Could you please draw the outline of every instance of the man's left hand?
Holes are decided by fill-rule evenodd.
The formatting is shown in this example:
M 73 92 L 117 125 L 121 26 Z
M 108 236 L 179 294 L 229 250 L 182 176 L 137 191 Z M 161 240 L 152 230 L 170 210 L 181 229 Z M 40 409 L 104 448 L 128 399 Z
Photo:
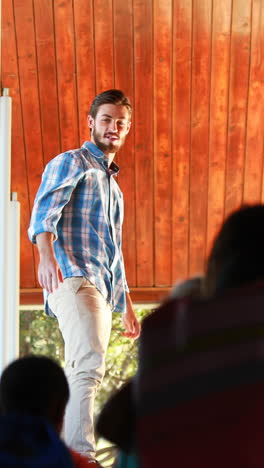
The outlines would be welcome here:
M 126 312 L 122 314 L 122 322 L 124 327 L 126 331 L 120 333 L 124 336 L 133 339 L 137 339 L 140 335 L 141 327 L 140 322 L 139 322 L 133 309 L 132 302 L 130 297 L 128 293 L 127 296 L 127 310 Z

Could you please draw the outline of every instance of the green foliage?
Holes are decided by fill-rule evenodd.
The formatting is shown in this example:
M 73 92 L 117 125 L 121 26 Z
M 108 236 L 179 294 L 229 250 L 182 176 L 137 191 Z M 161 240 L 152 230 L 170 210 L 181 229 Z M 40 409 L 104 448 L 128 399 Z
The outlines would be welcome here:
M 122 327 L 120 314 L 114 314 L 112 329 L 106 361 L 106 368 L 105 377 L 97 395 L 95 409 L 97 414 L 106 400 L 116 389 L 120 388 L 127 379 L 133 376 L 136 371 L 137 365 L 137 355 L 138 349 L 137 342 L 121 336 Z M 43 310 L 22 310 L 20 313 L 20 357 L 30 353 L 47 355 L 54 358 L 61 363 L 62 367 L 64 364 L 63 340 L 59 329 L 57 320 L 46 316 Z M 138 317 L 141 321 L 150 311 L 139 307 L 136 311 Z
M 98 391 L 95 406 L 95 413 L 99 414 L 100 410 L 110 395 L 122 386 L 124 382 L 135 374 L 137 367 L 137 360 L 138 346 L 137 342 L 122 336 L 121 314 L 113 314 L 112 330 L 106 360 L 106 368 L 104 380 Z M 63 367 L 64 363 L 64 349 L 63 340 L 59 329 L 57 320 L 46 315 L 43 310 L 22 310 L 20 313 L 20 357 L 30 353 L 46 355 L 56 359 Z M 97 455 L 103 466 L 112 468 L 116 453 L 116 448 L 103 439 L 97 440 Z M 150 313 L 150 310 L 139 308 L 135 310 L 140 321 Z
M 106 358 L 106 370 L 103 382 L 98 392 L 96 400 L 95 410 L 96 414 L 110 395 L 118 389 L 130 378 L 135 374 L 137 367 L 138 342 L 122 336 L 121 333 L 123 329 L 121 323 L 121 314 L 113 314 L 112 330 L 110 338 L 108 350 Z M 149 314 L 150 310 L 136 308 L 136 312 L 139 319 L 141 322 L 145 316 Z
M 20 356 L 28 355 L 29 353 L 46 355 L 52 357 L 58 361 L 63 365 L 64 361 L 63 340 L 59 329 L 57 320 L 46 315 L 43 310 L 22 310 L 20 313 Z

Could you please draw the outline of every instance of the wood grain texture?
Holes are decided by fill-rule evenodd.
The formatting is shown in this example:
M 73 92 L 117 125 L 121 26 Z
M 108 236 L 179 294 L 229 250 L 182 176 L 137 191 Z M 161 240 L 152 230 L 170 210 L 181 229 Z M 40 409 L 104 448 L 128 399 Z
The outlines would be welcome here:
M 211 68 L 210 117 L 209 161 L 207 229 L 207 253 L 211 247 L 212 242 L 223 221 L 224 217 L 225 187 L 226 155 L 227 141 L 228 109 L 228 88 L 230 69 L 230 53 L 232 6 L 232 0 L 226 1 L 225 8 L 218 2 L 214 2 L 212 25 L 212 41 Z
M 94 0 L 94 13 L 95 21 L 94 25 L 95 37 L 95 53 L 96 61 L 95 59 L 96 75 L 96 94 L 114 87 L 114 66 L 113 62 L 114 58 L 113 49 L 113 13 L 112 0 Z
M 155 217 L 155 266 L 155 285 L 160 286 L 167 286 L 171 284 L 171 257 L 167 252 L 171 252 L 172 242 L 172 156 L 171 125 L 172 107 L 171 103 L 172 77 L 172 4 L 171 0 L 161 0 L 155 2 L 154 7 L 154 112 L 154 158 L 155 178 L 154 195 Z
M 263 142 L 264 120 L 264 95 L 263 91 L 264 77 L 264 5 L 263 1 L 258 0 L 253 0 L 252 5 L 251 40 L 250 57 L 250 67 L 249 88 L 248 99 L 247 122 L 246 161 L 245 161 L 243 201 L 246 203 L 258 203 L 262 200 L 263 170 L 263 158 L 264 146 Z
M 13 3 L 8 0 L 2 1 L 2 52 L 2 83 L 3 87 L 8 88 L 12 99 L 12 133 L 11 150 L 13 156 L 11 162 L 11 190 L 18 193 L 18 199 L 21 204 L 21 231 L 21 251 L 20 276 L 25 287 L 37 287 L 34 254 L 34 249 L 27 236 L 27 231 L 30 215 L 30 206 L 28 180 L 23 122 L 22 115 L 22 107 L 20 89 L 20 79 L 18 65 L 18 55 L 17 53 Z
M 23 1 L 19 0 L 14 0 L 14 15 L 16 28 L 17 50 L 20 86 L 23 134 L 25 145 L 25 149 L 28 193 L 31 211 L 42 173 L 44 167 L 42 138 L 40 108 L 39 95 L 39 86 L 38 69 L 36 57 L 35 36 L 34 14 L 32 1 L 28 0 Z M 29 268 L 36 272 L 38 265 L 38 259 L 34 251 L 34 263 L 30 264 Z M 29 242 L 27 238 L 26 245 L 28 249 Z M 26 240 L 27 231 L 23 235 Z M 20 195 L 18 191 L 18 199 L 20 199 Z M 34 282 L 37 283 L 37 277 Z
M 71 0 L 54 0 L 54 8 L 56 47 L 57 69 L 58 92 L 59 108 L 60 131 L 61 139 L 61 151 L 65 151 L 71 149 L 79 147 L 79 134 L 78 119 L 76 69 L 75 45 L 75 41 L 73 15 L 73 6 Z
M 191 131 L 190 192 L 190 244 L 189 273 L 192 275 L 198 273 L 203 272 L 206 249 L 208 185 L 208 158 L 209 150 L 210 86 L 211 48 L 211 25 L 212 5 L 211 0 L 200 2 L 197 0 L 193 1 L 193 32 L 192 73 Z
M 73 4 L 74 6 L 74 23 L 75 37 L 76 59 L 77 88 L 78 104 L 78 119 L 80 140 L 79 145 L 83 144 L 84 141 L 89 140 L 90 134 L 87 123 L 87 116 L 93 99 L 94 99 L 96 92 L 95 57 L 94 26 L 94 17 L 93 2 L 85 0 L 74 0 Z
M 60 145 L 59 111 L 57 87 L 57 79 L 56 60 L 54 27 L 53 8 L 53 1 L 47 0 L 44 5 L 43 0 L 34 0 L 34 11 L 36 38 L 37 63 L 38 69 L 39 91 L 41 131 L 43 150 L 43 160 L 45 165 L 52 157 L 57 155 L 61 150 Z M 49 137 L 53 134 L 53 138 Z
M 31 0 L 14 0 L 14 14 L 16 29 L 17 51 L 19 74 L 21 103 L 23 126 L 23 133 L 25 144 L 25 148 L 27 172 L 27 177 L 30 177 L 29 190 L 30 207 L 32 208 L 35 195 L 39 185 L 39 181 L 44 167 L 43 160 L 43 152 L 40 119 L 39 86 L 35 44 L 35 34 L 33 10 Z
M 251 1 L 233 0 L 232 25 L 231 48 L 230 71 L 229 105 L 228 144 L 226 159 L 226 185 L 225 208 L 225 215 L 227 215 L 241 205 L 243 198 L 243 190 L 245 155 L 246 128 L 247 120 L 247 112 L 249 87 L 249 66 L 251 19 Z
M 121 169 L 117 179 L 124 196 L 125 210 L 125 214 L 123 228 L 123 252 L 126 268 L 127 279 L 129 286 L 136 286 L 137 282 L 136 275 L 136 232 L 135 228 L 136 220 L 135 189 L 135 161 L 134 138 L 134 119 L 132 114 L 132 127 L 126 141 L 124 146 L 117 155 L 116 159 Z M 115 87 L 122 90 L 130 99 L 133 107 L 134 99 L 134 90 L 133 57 L 134 52 L 133 43 L 133 26 L 132 1 L 115 0 L 113 12 L 114 38 L 114 58 L 115 80 Z
M 151 0 L 134 0 L 134 56 L 135 96 L 134 105 L 135 109 L 134 116 L 135 142 L 135 175 L 136 197 L 136 226 L 135 224 L 137 244 L 136 250 L 137 270 L 137 287 L 154 286 L 154 258 L 153 254 L 154 242 L 154 218 L 153 214 L 154 204 L 154 189 L 153 178 L 154 174 L 153 157 L 153 65 L 152 4 Z
M 173 71 L 172 84 L 173 88 L 172 105 L 173 112 L 172 117 L 172 135 L 173 157 L 172 184 L 172 276 L 173 283 L 177 280 L 186 278 L 188 275 L 189 259 L 189 193 L 190 171 L 190 125 L 191 81 L 192 63 L 191 65 L 192 45 L 192 0 L 178 0 L 174 2 L 173 21 Z
M 169 290 L 173 282 L 202 271 L 208 251 L 223 219 L 240 204 L 264 201 L 264 95 L 263 91 L 264 73 L 264 0 L 3 0 L 2 31 L 2 87 L 9 87 L 13 102 L 12 157 L 12 190 L 17 192 L 21 205 L 21 288 L 31 292 L 38 288 L 36 251 L 28 240 L 27 231 L 33 202 L 45 163 L 60 151 L 78 147 L 90 137 L 86 119 L 91 102 L 97 93 L 113 87 L 121 88 L 131 99 L 134 109 L 131 131 L 123 148 L 115 157 L 121 169 L 118 179 L 125 201 L 125 217 L 123 233 L 123 245 L 128 281 L 134 296 L 150 300 Z

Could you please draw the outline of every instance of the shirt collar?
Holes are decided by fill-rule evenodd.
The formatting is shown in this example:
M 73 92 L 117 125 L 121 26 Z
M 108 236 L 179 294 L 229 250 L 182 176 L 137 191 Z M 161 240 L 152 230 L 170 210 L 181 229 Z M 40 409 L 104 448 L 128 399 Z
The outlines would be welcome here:
M 95 144 L 90 141 L 85 141 L 83 145 L 89 152 L 89 153 L 97 159 L 105 168 L 111 175 L 117 175 L 120 169 L 119 166 L 112 161 L 112 162 L 109 168 L 108 167 L 108 160 L 106 156 L 104 154 Z

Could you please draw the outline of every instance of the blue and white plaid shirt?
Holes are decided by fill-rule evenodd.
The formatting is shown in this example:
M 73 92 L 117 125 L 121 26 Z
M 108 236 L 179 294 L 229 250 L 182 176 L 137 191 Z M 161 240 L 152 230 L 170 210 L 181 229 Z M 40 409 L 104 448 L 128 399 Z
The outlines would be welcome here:
M 108 169 L 107 159 L 99 148 L 91 142 L 85 142 L 80 149 L 68 151 L 59 155 L 48 163 L 42 177 L 42 182 L 36 196 L 29 229 L 29 237 L 32 242 L 36 244 L 36 236 L 43 232 L 51 232 L 55 235 L 54 248 L 55 254 L 64 278 L 78 276 L 84 276 L 98 289 L 114 311 L 124 312 L 126 308 L 126 301 L 125 292 L 129 290 L 126 282 L 123 258 L 121 247 L 121 231 L 124 211 L 122 194 L 113 176 L 120 170 L 114 161 Z

